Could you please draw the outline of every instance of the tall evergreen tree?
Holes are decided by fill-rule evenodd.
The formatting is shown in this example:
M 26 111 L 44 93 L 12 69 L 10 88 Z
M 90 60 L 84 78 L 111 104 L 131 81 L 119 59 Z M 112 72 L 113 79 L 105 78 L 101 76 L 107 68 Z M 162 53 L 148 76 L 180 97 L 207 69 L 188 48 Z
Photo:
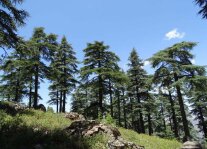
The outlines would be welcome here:
M 169 71 L 168 68 L 167 68 L 163 66 L 156 70 L 154 74 L 153 81 L 157 86 L 159 85 L 160 90 L 165 90 L 166 92 L 161 94 L 163 95 L 163 96 L 168 98 L 170 103 L 171 110 L 172 116 L 173 128 L 174 136 L 177 138 L 179 138 L 178 130 L 177 117 L 176 119 L 175 105 L 174 100 L 175 100 L 172 95 L 173 91 L 172 93 L 171 88 L 172 90 L 171 86 L 173 82 L 173 77 L 171 76 Z M 163 77 L 160 77 L 161 76 Z
M 143 111 L 142 106 L 143 108 L 142 102 L 142 98 L 141 94 L 143 91 L 143 86 L 145 85 L 145 81 L 146 73 L 144 69 L 142 68 L 144 64 L 143 63 L 141 59 L 139 57 L 135 49 L 133 49 L 130 54 L 129 61 L 129 65 L 128 63 L 129 68 L 128 73 L 128 78 L 129 76 L 131 86 L 128 88 L 130 89 L 132 94 L 137 101 L 138 117 L 138 132 L 141 133 L 145 133 L 144 120 L 143 115 Z
M 49 61 L 50 60 L 51 52 L 53 48 L 51 42 L 50 44 L 50 40 L 47 39 L 47 36 L 45 32 L 44 33 L 44 28 L 40 27 L 41 28 L 35 28 L 31 39 L 28 42 L 29 50 L 31 51 L 30 60 L 31 64 L 30 65 L 32 68 L 32 70 L 34 78 L 34 94 L 33 107 L 36 108 L 38 104 L 38 101 L 40 97 L 38 93 L 39 85 L 40 81 L 42 81 L 45 77 L 46 79 L 47 71 L 48 70 L 43 60 Z
M 201 75 L 191 78 L 190 87 L 190 92 L 189 96 L 191 105 L 191 114 L 194 114 L 195 116 L 195 121 L 199 122 L 198 123 L 198 128 L 199 128 L 201 133 L 203 133 L 204 138 L 207 138 L 207 123 L 206 119 L 207 115 L 207 106 L 206 108 L 207 102 L 207 87 L 206 89 L 207 83 L 207 78 L 205 75 L 204 77 L 205 72 L 203 69 L 203 75 Z
M 94 88 L 94 92 L 97 88 L 98 92 L 98 105 L 101 115 L 102 115 L 105 110 L 104 109 L 103 102 L 107 84 L 106 81 L 107 76 L 114 71 L 113 69 L 114 67 L 113 66 L 117 65 L 117 61 L 119 61 L 119 58 L 112 52 L 108 51 L 109 48 L 110 47 L 103 44 L 105 43 L 96 41 L 95 43 L 90 43 L 88 44 L 86 49 L 84 49 L 85 54 L 84 65 L 81 69 L 81 76 L 84 80 L 84 78 L 88 78 L 89 79 L 88 84 L 92 84 Z
M 72 93 L 70 92 L 74 89 L 77 82 L 76 78 L 75 77 L 75 73 L 76 75 L 78 71 L 77 68 L 77 60 L 75 56 L 75 52 L 73 50 L 71 46 L 67 41 L 66 37 L 63 37 L 61 43 L 58 47 L 55 48 L 54 55 L 52 59 L 51 65 L 50 66 L 52 75 L 51 73 L 50 77 L 52 82 L 53 83 L 50 88 L 51 90 L 51 96 L 57 101 L 54 103 L 58 104 L 59 102 L 59 111 L 61 112 L 65 112 L 65 109 L 67 94 Z M 54 95 L 55 93 L 55 97 Z
M 1 69 L 3 72 L 2 79 L 1 77 L 2 89 L 1 94 L 5 94 L 2 96 L 4 97 L 8 100 L 12 100 L 16 102 L 20 102 L 21 101 L 23 97 L 27 95 L 27 89 L 26 85 L 28 80 L 27 73 L 28 72 L 26 68 L 27 64 L 28 63 L 26 58 L 27 56 L 27 52 L 26 41 L 25 43 L 22 39 L 20 44 L 20 41 L 19 44 L 15 46 L 15 50 L 6 58 L 2 66 L 1 65 Z
M 196 4 L 200 6 L 198 7 L 201 7 L 201 9 L 198 13 L 202 15 L 203 18 L 207 19 L 207 1 L 205 0 L 195 0 Z
M 15 43 L 16 44 L 18 40 L 17 33 L 17 28 L 25 24 L 25 20 L 28 15 L 28 13 L 24 10 L 19 9 L 17 6 L 17 4 L 19 4 L 23 3 L 24 0 L 0 0 L 0 21 L 0 47 L 9 46 L 15 47 Z
M 66 37 L 63 37 L 60 46 L 60 53 L 59 57 L 61 61 L 60 70 L 61 68 L 61 76 L 60 80 L 63 97 L 63 101 L 62 112 L 65 112 L 66 98 L 67 94 L 72 92 L 71 91 L 74 89 L 77 82 L 76 78 L 75 77 L 75 73 L 76 75 L 78 71 L 77 68 L 77 62 L 78 64 L 76 57 L 75 58 L 75 53 L 72 48 L 71 45 L 69 45 L 66 39 Z
M 191 42 L 182 42 L 174 45 L 170 47 L 160 51 L 158 53 L 154 54 L 152 58 L 150 58 L 153 67 L 158 69 L 165 68 L 171 73 L 169 74 L 165 74 L 158 76 L 161 78 L 167 75 L 173 78 L 173 82 L 172 86 L 176 89 L 177 98 L 179 103 L 182 120 L 185 135 L 184 136 L 183 141 L 187 140 L 191 137 L 189 129 L 188 121 L 187 119 L 183 97 L 182 89 L 185 81 L 189 82 L 188 81 L 189 78 L 194 77 L 194 73 L 199 73 L 200 67 L 198 66 L 193 66 L 191 61 L 193 57 L 193 56 L 190 52 L 196 44 L 197 43 Z

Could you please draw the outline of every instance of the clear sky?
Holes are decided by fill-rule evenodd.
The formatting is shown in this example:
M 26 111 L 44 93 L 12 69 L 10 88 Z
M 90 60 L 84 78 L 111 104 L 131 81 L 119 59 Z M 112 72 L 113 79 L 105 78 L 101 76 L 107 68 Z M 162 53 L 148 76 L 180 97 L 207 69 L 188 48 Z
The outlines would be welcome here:
M 124 69 L 126 69 L 127 59 L 132 48 L 136 48 L 140 56 L 140 58 L 144 60 L 150 57 L 155 53 L 175 43 L 183 41 L 193 41 L 198 42 L 198 46 L 192 51 L 195 55 L 195 64 L 202 65 L 206 65 L 207 63 L 206 56 L 207 58 L 207 20 L 203 20 L 197 13 L 199 9 L 192 0 L 58 0 L 26 0 L 21 7 L 29 12 L 30 16 L 27 20 L 25 26 L 19 29 L 19 34 L 27 39 L 30 38 L 35 27 L 44 27 L 47 33 L 53 33 L 58 34 L 60 39 L 64 34 L 67 38 L 69 43 L 71 43 L 77 54 L 77 58 L 81 61 L 83 60 L 83 54 L 82 50 L 86 47 L 86 43 L 96 41 L 94 40 L 103 41 L 110 46 L 110 50 L 116 53 L 121 58 L 120 66 Z M 49 99 L 47 88 L 48 84 L 46 83 L 41 85 L 40 93 L 45 101 Z M 150 66 L 144 67 L 151 73 Z

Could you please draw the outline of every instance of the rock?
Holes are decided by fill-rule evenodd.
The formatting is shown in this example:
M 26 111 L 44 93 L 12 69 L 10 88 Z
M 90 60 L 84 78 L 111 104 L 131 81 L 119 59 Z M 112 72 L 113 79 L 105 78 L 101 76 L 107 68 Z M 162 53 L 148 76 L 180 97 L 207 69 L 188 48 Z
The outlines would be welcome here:
M 85 119 L 83 115 L 73 112 L 70 112 L 65 114 L 65 118 L 67 118 L 73 121 L 78 121 L 76 120 L 80 121 L 84 121 Z
M 139 146 L 131 142 L 129 142 L 125 141 L 121 136 L 116 139 L 114 140 L 109 140 L 108 143 L 108 148 L 111 149 L 144 149 L 144 146 Z
M 80 137 L 85 136 L 90 129 L 94 127 L 93 126 L 97 125 L 98 123 L 96 121 L 90 120 L 85 120 L 83 121 L 76 121 L 72 122 L 70 126 L 65 129 L 69 134 L 73 135 L 80 136 Z M 88 134 L 90 134 L 89 132 Z
M 144 149 L 144 146 L 139 146 L 131 142 L 128 142 L 124 140 L 120 135 L 117 139 L 113 140 L 109 140 L 108 143 L 108 148 L 111 149 Z
M 39 104 L 39 106 L 38 104 L 36 109 L 41 110 L 41 111 L 46 112 L 46 108 L 43 104 Z
M 43 149 L 42 145 L 40 144 L 38 144 L 34 146 L 34 149 Z
M 118 140 L 110 141 L 109 140 L 108 145 L 109 149 L 125 149 L 126 147 L 124 143 L 117 139 Z
M 121 136 L 121 134 L 117 128 L 105 125 L 98 122 L 91 120 L 93 121 L 88 120 L 85 120 L 81 121 L 74 121 L 69 127 L 65 129 L 70 135 L 72 135 L 80 137 L 89 137 L 95 135 L 99 133 L 104 133 L 108 135 L 109 137 L 108 145 L 109 149 L 144 149 L 144 147 L 143 146 L 139 146 L 131 142 L 128 142 L 124 140 Z
M 0 101 L 0 109 L 4 110 L 5 112 L 12 115 L 16 115 L 17 113 L 22 111 L 26 109 L 26 106 L 23 104 L 15 102 L 11 102 L 10 100 L 10 102 L 6 101 Z
M 192 141 L 188 141 L 184 143 L 181 149 L 202 149 L 201 145 L 197 142 Z

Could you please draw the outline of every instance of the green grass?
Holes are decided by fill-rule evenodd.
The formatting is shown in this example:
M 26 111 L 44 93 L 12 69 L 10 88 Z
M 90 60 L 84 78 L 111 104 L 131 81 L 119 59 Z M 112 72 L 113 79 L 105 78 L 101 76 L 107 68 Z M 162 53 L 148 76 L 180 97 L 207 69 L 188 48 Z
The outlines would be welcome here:
M 104 135 L 100 134 L 92 137 L 78 138 L 69 136 L 64 129 L 70 125 L 71 121 L 65 118 L 63 114 L 57 114 L 49 112 L 44 112 L 36 110 L 24 110 L 17 114 L 13 115 L 14 114 L 9 114 L 2 110 L 0 110 L 0 144 L 1 149 L 32 149 L 35 145 L 40 144 L 45 149 L 106 149 L 107 140 L 108 138 Z
M 44 112 L 36 110 L 27 110 L 25 111 L 19 115 L 17 115 L 25 124 L 26 126 L 38 129 L 46 130 L 50 131 L 59 130 L 64 128 L 70 125 L 71 123 L 72 122 L 68 119 L 64 118 L 63 114 L 55 114 L 51 112 Z
M 12 104 L 8 103 L 1 103 L 7 106 L 3 106 L 9 109 L 0 110 L 0 149 L 32 149 L 35 145 L 40 144 L 45 149 L 107 149 L 108 136 L 101 134 L 91 137 L 78 138 L 69 136 L 67 132 L 63 130 L 70 125 L 71 121 L 65 118 L 63 114 L 57 114 L 50 112 L 44 112 L 36 110 L 30 110 L 16 111 L 12 110 Z M 178 141 L 174 140 L 161 139 L 161 138 L 154 136 L 150 136 L 142 134 L 139 134 L 131 130 L 128 130 L 123 128 L 119 128 L 123 138 L 138 145 L 141 145 L 145 147 L 145 149 L 180 149 L 181 145 Z M 107 124 L 114 125 L 114 121 L 110 117 L 103 122 Z
M 172 140 L 164 139 L 154 136 L 151 136 L 143 134 L 139 134 L 134 131 L 125 129 L 123 128 L 119 128 L 119 132 L 120 131 L 123 138 L 131 142 L 133 142 L 138 145 L 141 145 L 145 147 L 145 149 L 180 149 L 181 147 L 181 143 L 176 140 Z

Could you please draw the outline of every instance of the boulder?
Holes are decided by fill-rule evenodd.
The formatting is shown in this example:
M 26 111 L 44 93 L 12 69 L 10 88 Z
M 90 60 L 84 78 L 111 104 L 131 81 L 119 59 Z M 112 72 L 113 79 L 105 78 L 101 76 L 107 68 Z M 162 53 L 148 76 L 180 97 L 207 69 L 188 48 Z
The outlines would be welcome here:
M 65 114 L 65 118 L 67 118 L 73 121 L 84 121 L 85 120 L 84 116 L 75 112 L 70 112 Z
M 43 146 L 40 144 L 36 144 L 34 147 L 34 149 L 43 149 Z
M 184 143 L 181 149 L 202 149 L 201 145 L 197 142 L 192 141 L 188 141 Z
M 16 115 L 17 113 L 22 111 L 26 109 L 26 106 L 23 104 L 16 102 L 0 101 L 0 109 L 5 111 L 7 113 L 12 115 Z
M 135 144 L 131 142 L 126 141 L 120 136 L 116 139 L 112 139 L 108 141 L 108 148 L 111 149 L 144 149 L 144 146 L 140 146 Z
M 81 121 L 76 121 L 72 122 L 70 126 L 65 129 L 70 135 L 81 137 L 89 137 L 95 135 L 99 133 L 103 133 L 109 136 L 108 147 L 110 149 L 144 149 L 144 147 L 143 146 L 139 146 L 131 142 L 128 142 L 124 140 L 121 136 L 121 134 L 117 128 L 106 125 L 93 120 L 85 120 Z
M 38 104 L 36 109 L 41 110 L 41 111 L 46 112 L 46 108 L 43 104 L 39 104 L 39 106 Z

